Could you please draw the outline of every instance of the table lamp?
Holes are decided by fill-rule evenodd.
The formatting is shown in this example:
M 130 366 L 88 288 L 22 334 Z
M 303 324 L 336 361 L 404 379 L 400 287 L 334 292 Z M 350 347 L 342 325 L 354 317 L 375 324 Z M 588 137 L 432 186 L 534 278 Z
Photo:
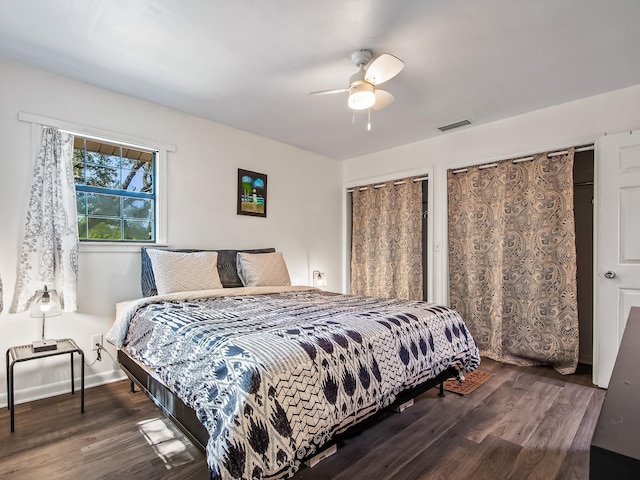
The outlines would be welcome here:
M 32 347 L 34 352 L 39 352 L 57 349 L 57 341 L 45 338 L 45 319 L 48 317 L 58 316 L 62 314 L 61 305 L 57 292 L 54 290 L 48 290 L 46 284 L 43 290 L 39 290 L 35 293 L 31 303 L 30 316 L 36 318 L 42 318 L 42 336 L 41 340 L 32 342 Z

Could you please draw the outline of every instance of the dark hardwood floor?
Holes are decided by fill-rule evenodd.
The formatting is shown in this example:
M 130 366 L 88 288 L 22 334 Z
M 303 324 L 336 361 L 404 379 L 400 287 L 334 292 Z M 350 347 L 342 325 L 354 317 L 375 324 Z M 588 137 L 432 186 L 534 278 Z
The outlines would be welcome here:
M 337 453 L 313 468 L 301 467 L 294 480 L 345 479 L 406 480 L 430 479 L 587 479 L 590 441 L 606 391 L 592 387 L 590 368 L 582 365 L 576 375 L 563 377 L 548 367 L 521 368 L 483 360 L 481 369 L 495 373 L 494 377 L 467 397 L 447 392 L 446 398 L 438 398 L 434 389 L 418 397 L 414 405 L 402 413 L 383 412 L 360 431 L 341 439 Z M 129 394 L 129 382 L 123 381 L 86 390 L 86 413 L 80 414 L 79 396 L 69 394 L 19 405 L 16 409 L 16 433 L 9 433 L 9 411 L 5 408 L 0 411 L 0 479 L 208 479 L 205 457 L 171 424 L 142 392 Z

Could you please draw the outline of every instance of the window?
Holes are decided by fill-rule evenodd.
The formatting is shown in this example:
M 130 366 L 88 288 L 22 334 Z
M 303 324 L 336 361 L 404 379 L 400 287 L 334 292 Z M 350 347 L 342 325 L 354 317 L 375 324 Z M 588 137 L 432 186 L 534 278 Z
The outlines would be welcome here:
M 144 148 L 75 135 L 73 161 L 77 203 L 79 239 L 87 241 L 156 242 L 156 175 L 157 151 Z
M 75 139 L 74 168 L 79 217 L 78 222 L 81 237 L 80 252 L 138 252 L 141 243 L 165 245 L 167 240 L 167 162 L 169 154 L 176 151 L 176 147 L 153 138 L 140 137 L 117 131 L 104 130 L 90 126 L 19 111 L 18 120 L 32 124 L 32 156 L 38 155 L 40 145 L 40 133 L 43 125 L 52 126 L 73 134 Z M 133 175 L 127 183 L 128 174 Z

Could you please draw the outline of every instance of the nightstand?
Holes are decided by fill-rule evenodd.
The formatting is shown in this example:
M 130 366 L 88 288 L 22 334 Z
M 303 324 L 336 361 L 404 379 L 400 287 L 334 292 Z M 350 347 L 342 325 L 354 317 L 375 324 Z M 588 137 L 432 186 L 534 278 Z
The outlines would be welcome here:
M 34 352 L 31 344 L 11 347 L 6 351 L 7 386 L 8 408 L 10 412 L 11 433 L 15 431 L 14 414 L 15 407 L 14 400 L 14 365 L 19 362 L 27 361 L 64 354 L 70 354 L 71 359 L 70 363 L 71 369 L 71 393 L 75 395 L 74 376 L 74 353 L 80 354 L 81 363 L 81 413 L 84 413 L 84 353 L 72 339 L 61 339 L 57 340 L 57 349 L 38 352 Z

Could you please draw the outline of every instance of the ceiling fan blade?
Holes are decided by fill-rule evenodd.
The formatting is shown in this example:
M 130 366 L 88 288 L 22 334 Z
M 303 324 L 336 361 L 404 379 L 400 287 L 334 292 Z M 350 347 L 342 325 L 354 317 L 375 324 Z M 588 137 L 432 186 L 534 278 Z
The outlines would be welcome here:
M 308 93 L 308 95 L 324 95 L 342 93 L 348 92 L 348 91 L 347 87 L 342 89 L 336 89 L 330 90 L 316 91 Z
M 405 66 L 404 62 L 391 54 L 385 53 L 376 58 L 367 69 L 365 76 L 366 81 L 375 85 L 380 84 L 389 80 L 398 74 Z
M 386 107 L 394 101 L 394 96 L 390 93 L 384 90 L 375 89 L 375 103 L 371 108 L 375 110 L 379 110 Z

